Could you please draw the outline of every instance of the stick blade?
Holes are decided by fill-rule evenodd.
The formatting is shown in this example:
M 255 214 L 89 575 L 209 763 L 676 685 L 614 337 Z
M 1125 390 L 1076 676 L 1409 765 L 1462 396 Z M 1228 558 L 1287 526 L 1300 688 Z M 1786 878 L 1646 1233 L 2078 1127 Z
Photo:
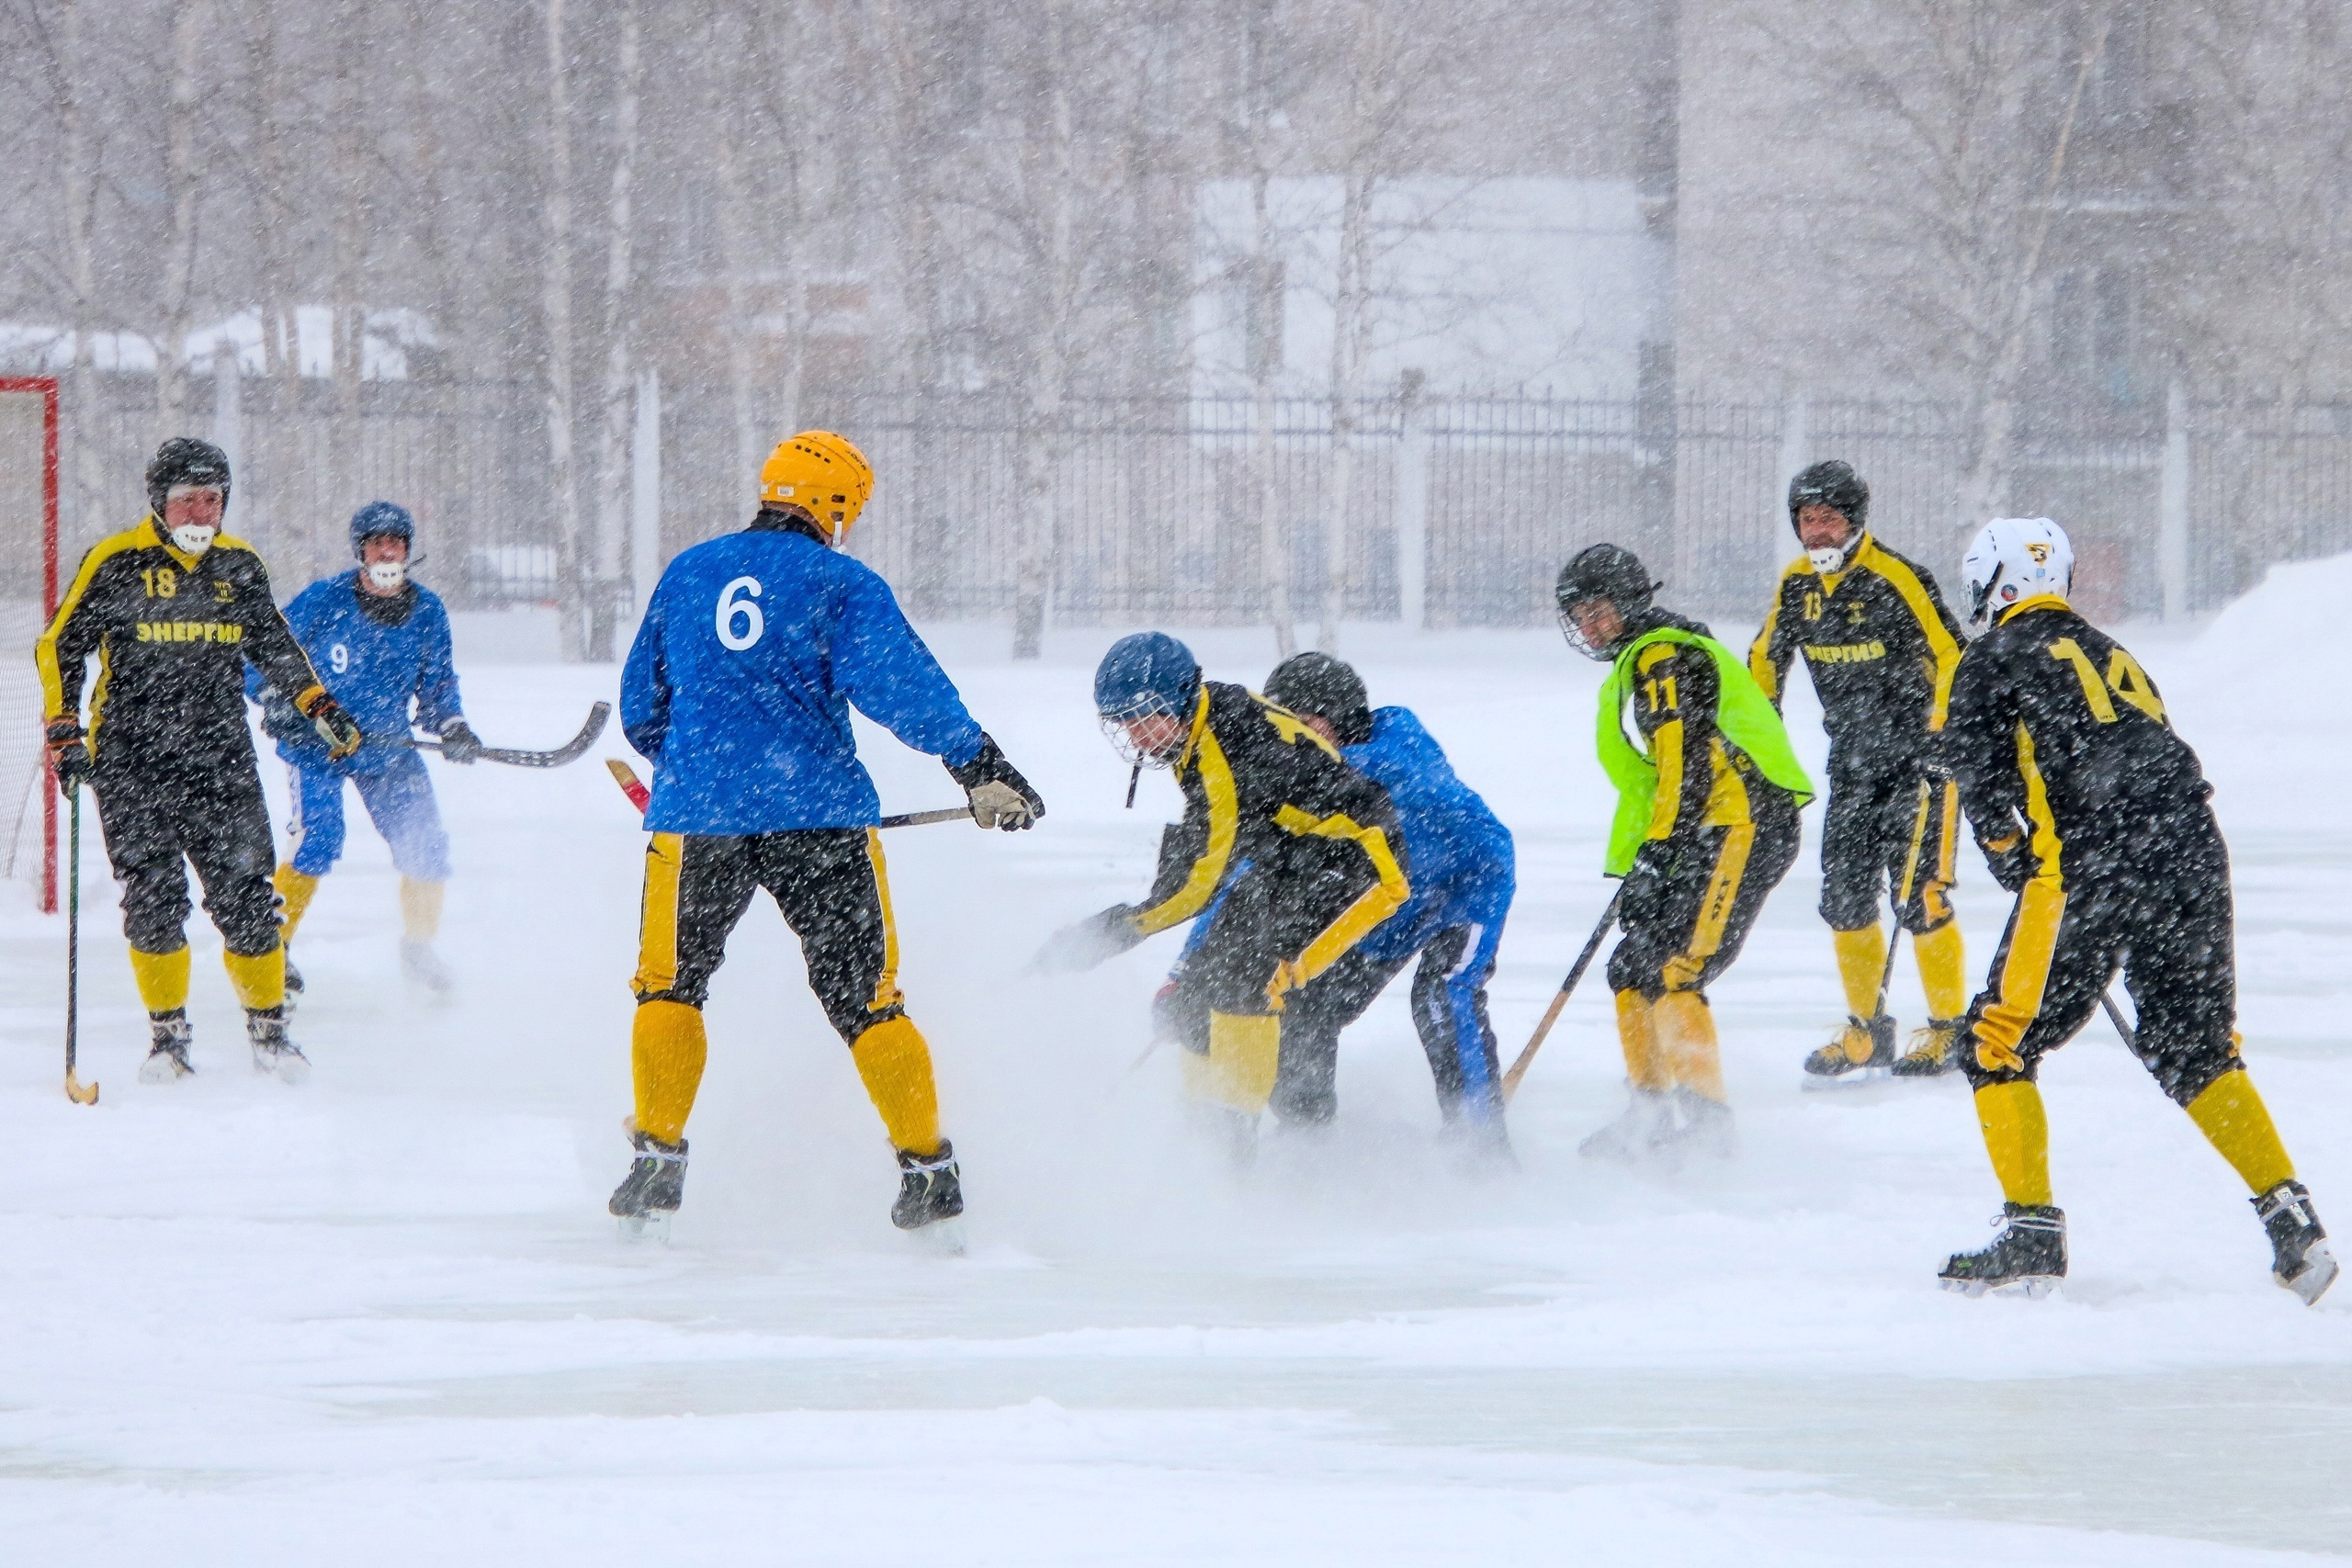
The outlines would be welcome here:
M 92 1105 L 98 1101 L 100 1086 L 95 1082 L 85 1084 L 80 1081 L 76 1074 L 69 1068 L 64 1080 L 65 1093 L 70 1101 L 82 1105 Z

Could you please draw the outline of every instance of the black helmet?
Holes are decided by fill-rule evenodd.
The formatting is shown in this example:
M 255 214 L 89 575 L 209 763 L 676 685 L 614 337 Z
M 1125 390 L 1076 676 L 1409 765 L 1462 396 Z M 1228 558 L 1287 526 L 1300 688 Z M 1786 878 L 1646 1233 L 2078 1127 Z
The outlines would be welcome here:
M 1803 469 L 1791 482 L 1788 496 L 1788 509 L 1792 530 L 1802 509 L 1808 504 L 1824 504 L 1843 513 L 1852 525 L 1857 537 L 1867 526 L 1870 493 L 1866 481 L 1847 462 L 1834 459 L 1815 463 Z
M 1562 569 L 1555 589 L 1556 608 L 1563 631 L 1573 649 L 1591 659 L 1606 660 L 1611 649 L 1591 644 L 1583 635 L 1571 613 L 1576 604 L 1594 600 L 1609 600 L 1628 624 L 1650 606 L 1657 583 L 1635 554 L 1611 542 L 1586 547 Z
M 1371 718 L 1365 684 L 1350 664 L 1324 653 L 1312 651 L 1297 654 L 1277 665 L 1266 679 L 1263 695 L 1299 715 L 1323 717 L 1331 725 L 1340 745 L 1355 745 L 1370 739 Z
M 164 515 L 170 489 L 184 485 L 219 489 L 225 509 L 231 486 L 231 472 L 227 455 L 217 446 L 198 438 L 180 436 L 164 441 L 146 469 L 145 479 L 152 513 L 160 520 Z

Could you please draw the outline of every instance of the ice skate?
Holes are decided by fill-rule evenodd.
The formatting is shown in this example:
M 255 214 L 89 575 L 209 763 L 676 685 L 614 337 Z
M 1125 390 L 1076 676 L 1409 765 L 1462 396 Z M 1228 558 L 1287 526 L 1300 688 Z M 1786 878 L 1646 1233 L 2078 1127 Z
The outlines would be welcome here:
M 942 1251 L 959 1255 L 965 1248 L 960 1217 L 965 1210 L 959 1173 L 951 1142 L 943 1139 L 937 1152 L 925 1156 L 902 1150 L 897 1155 L 902 1176 L 902 1187 L 891 1209 L 891 1223 L 900 1230 L 914 1233 Z
M 1633 1089 L 1630 1102 L 1620 1115 L 1584 1139 L 1577 1147 L 1582 1157 L 1636 1164 L 1651 1157 L 1674 1131 L 1672 1102 L 1666 1091 Z
M 174 1083 L 195 1072 L 187 1058 L 193 1031 L 183 1010 L 165 1015 L 151 1015 L 152 1040 L 151 1052 L 139 1071 L 140 1082 L 158 1085 Z
M 288 1085 L 298 1085 L 306 1079 L 310 1071 L 309 1060 L 288 1034 L 284 1017 L 274 1012 L 249 1011 L 247 1017 L 249 1040 L 255 1072 L 273 1075 Z
M 1894 1039 L 1895 1026 L 1893 1018 L 1883 1014 L 1867 1021 L 1851 1016 L 1836 1039 L 1814 1051 L 1804 1061 L 1804 1089 L 1852 1087 L 1886 1077 L 1895 1066 Z
M 1895 1077 L 1931 1077 L 1946 1074 L 1957 1068 L 1961 1034 L 1965 1020 L 1956 1019 L 1934 1020 L 1913 1033 L 1907 1050 L 1890 1068 Z
M 1736 1157 L 1737 1144 L 1735 1118 L 1728 1105 L 1685 1089 L 1677 1089 L 1672 1097 L 1679 1122 L 1672 1131 L 1657 1139 L 1657 1152 L 1661 1157 L 1678 1164 L 1690 1156 L 1721 1161 Z
M 403 940 L 399 950 L 404 978 L 437 999 L 451 997 L 456 988 L 455 976 L 429 942 Z
M 1939 1276 L 1945 1288 L 1974 1297 L 1989 1293 L 2018 1294 L 2039 1300 L 2056 1289 L 2067 1273 L 2064 1212 L 2055 1206 L 2004 1203 L 2001 1232 L 1989 1246 L 1977 1251 L 1952 1255 Z
M 2295 1293 L 2308 1305 L 2315 1305 L 2335 1280 L 2340 1269 L 2326 1243 L 2326 1234 L 2311 1204 L 2309 1191 L 2301 1182 L 2290 1179 L 2252 1201 L 2274 1247 L 2274 1281 Z
M 628 1174 L 608 1200 L 608 1212 L 619 1221 L 622 1234 L 631 1239 L 650 1234 L 666 1242 L 671 1220 L 681 1204 L 689 1143 L 683 1138 L 672 1145 L 632 1127 L 630 1134 L 636 1156 Z

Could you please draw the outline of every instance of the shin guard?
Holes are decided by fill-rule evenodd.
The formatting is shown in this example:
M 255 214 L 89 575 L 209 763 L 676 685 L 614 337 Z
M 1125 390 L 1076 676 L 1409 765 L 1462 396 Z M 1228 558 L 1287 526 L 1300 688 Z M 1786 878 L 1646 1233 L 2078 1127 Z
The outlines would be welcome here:
M 1251 1116 L 1263 1112 L 1270 1101 L 1279 1060 L 1281 1019 L 1274 1015 L 1242 1015 L 1211 1012 L 1209 1026 L 1209 1049 L 1204 1058 L 1187 1055 L 1187 1088 L 1193 1097 Z
M 1867 1021 L 1878 1013 L 1880 987 L 1885 969 L 1887 952 L 1885 933 L 1875 924 L 1855 931 L 1833 931 L 1833 942 L 1849 1015 Z
M 282 902 L 281 942 L 289 944 L 316 893 L 322 878 L 297 871 L 291 863 L 280 863 L 272 879 Z
M 942 1147 L 935 1085 L 931 1055 L 923 1036 L 910 1020 L 901 1016 L 866 1029 L 851 1047 L 854 1063 L 896 1150 L 920 1156 L 935 1156 Z
M 2293 1179 L 2295 1172 L 2263 1100 L 2244 1069 L 2234 1068 L 2222 1074 L 2187 1107 L 2187 1111 L 2211 1145 L 2239 1174 L 2257 1197 Z
M 2052 1202 L 2048 1163 L 2048 1131 L 2045 1110 L 2036 1084 L 2028 1079 L 1984 1085 L 1973 1096 L 1988 1154 L 2007 1202 L 2030 1208 L 2046 1208 Z
M 247 955 L 223 952 L 224 965 L 241 1006 L 249 1012 L 268 1011 L 282 1007 L 285 999 L 285 950 L 282 942 L 264 954 Z
M 1630 1085 L 1638 1091 L 1661 1092 L 1672 1087 L 1672 1077 L 1659 1051 L 1651 1003 L 1636 989 L 1615 993 L 1617 1027 Z
M 1670 992 L 1658 999 L 1652 1009 L 1659 1052 L 1676 1086 L 1721 1105 L 1728 1099 L 1721 1073 L 1717 1037 L 1709 1005 L 1703 996 L 1696 991 Z
M 429 943 L 437 936 L 447 884 L 435 881 L 422 881 L 403 876 L 401 881 L 400 900 L 402 918 L 404 941 L 415 943 Z
M 633 1021 L 632 1057 L 637 1128 L 664 1145 L 680 1144 L 697 1093 L 707 1054 L 706 1027 L 700 1010 L 671 1000 L 653 1000 L 639 1003 Z
M 190 951 L 185 945 L 168 953 L 154 953 L 130 949 L 130 959 L 141 1001 L 149 1014 L 175 1012 L 185 1008 L 190 988 Z
M 1915 955 L 1930 1019 L 1956 1019 L 1964 1013 L 1969 1003 L 1963 938 L 1956 919 L 1915 938 Z

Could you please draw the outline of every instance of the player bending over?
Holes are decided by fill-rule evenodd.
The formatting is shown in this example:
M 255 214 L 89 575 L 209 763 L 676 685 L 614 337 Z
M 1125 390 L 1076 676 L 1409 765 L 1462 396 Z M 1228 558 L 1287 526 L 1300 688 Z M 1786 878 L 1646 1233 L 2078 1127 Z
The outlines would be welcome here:
M 151 1020 L 152 1049 L 139 1074 L 142 1082 L 169 1083 L 190 1073 L 187 862 L 202 882 L 205 909 L 223 937 L 225 967 L 243 1009 L 254 1067 L 295 1083 L 308 1072 L 308 1060 L 286 1033 L 283 945 L 270 872 L 274 844 L 245 715 L 243 671 L 248 661 L 291 708 L 314 727 L 327 754 L 340 760 L 358 750 L 362 733 L 322 684 L 273 600 L 265 566 L 250 546 L 220 531 L 232 484 L 226 455 L 208 442 L 180 436 L 164 443 L 145 473 L 151 512 L 134 527 L 93 546 L 35 650 L 44 693 L 48 745 L 61 788 L 70 794 L 85 776 L 95 791 L 113 874 L 123 886 L 124 929 L 137 986 Z M 79 710 L 85 671 L 95 655 L 100 670 L 85 731 Z
M 1829 460 L 1808 467 L 1792 481 L 1788 500 L 1791 523 L 1806 552 L 1787 567 L 1749 656 L 1749 671 L 1777 709 L 1793 655 L 1803 652 L 1830 739 L 1828 793 L 1823 833 L 1821 916 L 1831 929 L 1849 1017 L 1838 1037 L 1810 1054 L 1804 1069 L 1819 1080 L 1877 1075 L 1933 1076 L 1950 1070 L 1967 992 L 1962 939 L 1949 896 L 1953 881 L 1959 801 L 1951 781 L 1924 773 L 1934 735 L 1941 728 L 1963 637 L 1928 572 L 1884 547 L 1868 529 L 1870 489 L 1847 463 Z M 1909 931 L 1931 1018 L 1901 1058 L 1894 1055 L 1894 1023 L 1881 1008 L 1888 953 L 1879 912 L 1883 886 L 1894 890 L 1900 928 Z
M 1973 1293 L 2007 1287 L 2041 1294 L 2066 1274 L 2064 1214 L 2052 1202 L 2045 1111 L 2036 1083 L 2041 1059 L 2083 1028 L 2120 968 L 2139 1017 L 2131 1044 L 2143 1063 L 2247 1184 L 2274 1250 L 2274 1278 L 2314 1303 L 2338 1272 L 2322 1226 L 2239 1055 L 2234 1025 L 2233 919 L 2228 858 L 2198 758 L 2173 730 L 2158 691 L 2131 654 L 2071 609 L 2072 547 L 2052 521 L 1996 519 L 1980 532 L 1963 561 L 1973 622 L 1992 626 L 1962 656 L 1940 751 L 1957 778 L 1970 822 L 1998 881 L 2018 899 L 1986 985 L 1968 1011 L 1961 1065 L 1972 1087 L 1989 1156 L 2005 1195 L 2003 1230 L 1986 1248 L 1953 1256 L 1941 1273 L 1948 1286 Z
M 1115 905 L 1057 935 L 1038 959 L 1044 968 L 1086 968 L 1216 907 L 1185 967 L 1185 984 L 1206 1016 L 1204 1027 L 1182 1034 L 1187 1095 L 1231 1135 L 1237 1154 L 1247 1155 L 1277 1082 L 1284 1014 L 1299 995 L 1406 903 L 1409 892 L 1395 809 L 1386 792 L 1343 760 L 1339 749 L 1302 718 L 1237 684 L 1205 682 L 1190 649 L 1164 633 L 1122 637 L 1097 668 L 1094 701 L 1107 736 L 1132 763 L 1171 769 L 1184 795 L 1185 816 L 1164 834 L 1155 882 L 1142 905 Z
M 408 511 L 380 500 L 359 509 L 349 525 L 356 568 L 311 584 L 286 607 L 287 620 L 329 688 L 370 738 L 407 737 L 413 723 L 442 738 L 441 754 L 454 763 L 471 764 L 483 749 L 462 716 L 448 615 L 440 598 L 408 575 L 415 526 Z M 413 750 L 372 739 L 356 754 L 337 761 L 255 671 L 247 676 L 248 693 L 262 703 L 265 726 L 287 765 L 295 802 L 290 854 L 273 877 L 285 907 L 283 939 L 288 946 L 322 879 L 345 847 L 345 781 L 355 784 L 401 875 L 402 971 L 433 993 L 447 994 L 452 976 L 434 949 L 449 868 L 448 846 L 424 759 Z M 300 994 L 304 984 L 289 955 L 286 965 L 288 992 Z
M 1334 1115 L 1336 1059 L 1340 1035 L 1417 954 L 1419 959 L 1412 987 L 1412 1015 L 1432 1072 L 1445 1129 L 1488 1154 L 1508 1152 L 1495 1038 L 1487 1015 L 1486 990 L 1515 889 L 1512 837 L 1478 795 L 1456 777 L 1441 748 L 1407 707 L 1370 708 L 1364 682 L 1348 663 L 1311 651 L 1282 662 L 1266 679 L 1264 696 L 1304 719 L 1352 766 L 1387 791 L 1399 822 L 1412 887 L 1408 902 L 1291 999 L 1283 1013 L 1272 1111 L 1286 1123 L 1323 1123 Z M 1190 946 L 1162 1007 L 1172 1032 L 1199 1036 L 1208 1015 L 1200 987 L 1186 985 Z M 1205 916 L 1195 923 L 1195 945 L 1213 920 Z
M 1705 987 L 1733 963 L 1766 898 L 1794 861 L 1801 837 L 1800 809 L 1814 794 L 1777 714 L 1742 662 L 1698 624 L 1652 604 L 1655 584 L 1637 557 L 1610 543 L 1589 547 L 1563 569 L 1555 593 L 1562 629 L 1574 649 L 1612 666 L 1600 689 L 1597 737 L 1601 765 L 1620 793 L 1606 853 L 1605 874 L 1624 878 L 1617 908 L 1622 934 L 1608 964 L 1632 1096 L 1628 1110 L 1581 1145 L 1584 1155 L 1631 1160 L 1695 1152 L 1728 1157 L 1736 1143 Z
M 759 511 L 745 529 L 684 550 L 662 572 L 624 667 L 620 709 L 629 743 L 654 762 L 632 1043 L 635 1162 L 608 1204 L 625 1221 L 669 1215 L 679 1207 L 688 1145 L 684 1135 L 707 1054 L 702 1009 L 731 930 L 763 886 L 801 943 L 810 984 L 878 1111 L 903 1177 L 892 1223 L 909 1231 L 961 1214 L 963 1202 L 954 1149 L 941 1134 L 930 1049 L 904 1007 L 875 788 L 857 757 L 849 710 L 854 705 L 911 747 L 942 757 L 982 828 L 1027 829 L 1044 804 L 976 722 L 879 576 L 840 548 L 872 491 L 873 472 L 859 449 L 839 434 L 811 430 L 783 442 L 761 469 Z

